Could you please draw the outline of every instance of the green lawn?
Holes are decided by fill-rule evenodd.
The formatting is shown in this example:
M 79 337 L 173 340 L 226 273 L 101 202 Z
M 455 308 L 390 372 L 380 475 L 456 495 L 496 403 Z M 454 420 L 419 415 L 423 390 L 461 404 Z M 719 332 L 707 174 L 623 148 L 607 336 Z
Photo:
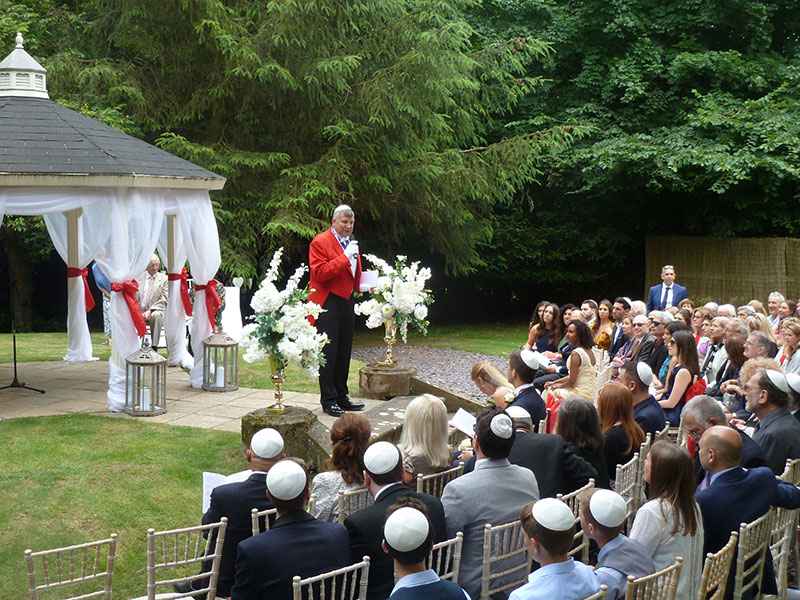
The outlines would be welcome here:
M 165 529 L 199 524 L 201 516 L 201 477 L 204 470 L 228 473 L 246 469 L 239 434 L 82 415 L 0 420 L 0 454 L 2 499 L 0 503 L 0 599 L 11 600 L 28 597 L 24 549 L 41 550 L 104 538 L 113 532 L 118 533 L 118 556 L 115 568 L 114 597 L 122 599 L 146 595 L 146 532 L 148 528 Z

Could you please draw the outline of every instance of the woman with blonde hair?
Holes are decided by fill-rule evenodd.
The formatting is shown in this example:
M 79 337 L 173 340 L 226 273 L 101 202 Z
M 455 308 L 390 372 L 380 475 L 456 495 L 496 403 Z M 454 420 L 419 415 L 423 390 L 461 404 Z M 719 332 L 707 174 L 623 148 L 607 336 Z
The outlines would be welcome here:
M 332 444 L 332 455 L 324 464 L 326 471 L 317 474 L 312 480 L 311 493 L 316 496 L 314 516 L 318 519 L 331 522 L 338 522 L 338 492 L 354 490 L 364 486 L 363 475 L 363 455 L 370 441 L 371 426 L 368 420 L 359 415 L 349 412 L 336 419 L 330 430 L 330 437 Z
M 756 313 L 762 315 L 767 316 L 767 312 L 763 304 L 760 300 L 754 299 L 746 303 L 754 309 Z
M 508 394 L 513 394 L 513 387 L 508 381 L 500 369 L 489 361 L 484 360 L 478 362 L 473 365 L 471 373 L 471 378 L 481 392 L 490 397 L 495 405 L 501 408 L 505 408 L 507 404 L 505 399 Z
M 689 454 L 679 446 L 666 441 L 660 441 L 653 444 L 646 458 L 644 468 L 644 479 L 649 485 L 649 501 L 638 510 L 629 537 L 644 545 L 652 557 L 656 570 L 664 569 L 674 563 L 676 555 L 684 558 L 675 598 L 696 598 L 703 568 L 704 529 L 700 511 L 694 497 L 695 491 L 694 466 Z
M 403 457 L 404 471 L 404 483 L 414 488 L 417 475 L 426 475 L 442 471 L 451 467 L 452 459 L 448 444 L 448 427 L 447 410 L 442 400 L 430 394 L 415 397 L 407 407 L 399 445 Z
M 604 455 L 610 480 L 614 480 L 616 475 L 616 466 L 628 462 L 639 449 L 640 445 L 645 441 L 645 434 L 634 418 L 633 411 L 633 399 L 631 391 L 626 387 L 618 383 L 609 383 L 602 388 L 598 397 L 597 407 L 604 439 Z
M 773 329 L 770 325 L 767 316 L 757 313 L 754 315 L 747 317 L 746 321 L 750 331 L 760 331 L 767 335 L 777 346 L 777 339 Z
M 783 344 L 776 358 L 781 365 L 785 373 L 800 373 L 800 353 L 797 348 L 800 347 L 800 323 L 795 317 L 789 317 L 780 322 Z

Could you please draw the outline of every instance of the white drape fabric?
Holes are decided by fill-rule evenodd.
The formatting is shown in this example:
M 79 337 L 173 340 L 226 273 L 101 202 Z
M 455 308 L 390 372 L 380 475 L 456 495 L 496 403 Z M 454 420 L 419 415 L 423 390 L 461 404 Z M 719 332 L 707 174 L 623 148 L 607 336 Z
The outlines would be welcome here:
M 165 312 L 164 327 L 168 351 L 168 366 L 181 366 L 185 368 L 191 368 L 194 362 L 185 345 L 186 335 L 186 316 L 181 294 L 181 280 L 176 280 L 168 282 L 169 288 L 168 304 Z M 185 265 L 187 256 L 180 224 L 175 229 L 175 236 L 174 245 L 175 249 L 174 266 L 166 265 L 168 273 L 179 273 Z M 162 260 L 166 263 L 168 255 L 168 242 L 167 219 L 165 215 L 158 243 L 158 249 Z
M 215 276 L 220 265 L 221 260 L 217 227 L 207 190 L 191 194 L 185 194 L 180 197 L 177 210 L 185 248 L 191 268 L 191 274 L 197 284 L 204 285 Z M 203 342 L 212 332 L 206 308 L 205 290 L 195 292 L 191 332 L 192 347 L 194 355 L 194 364 L 190 373 L 190 385 L 195 388 L 202 387 L 203 361 Z
M 223 311 L 221 322 L 224 332 L 237 342 L 240 340 L 243 327 L 240 303 L 240 288 L 235 286 L 226 287 L 225 288 L 225 308 Z

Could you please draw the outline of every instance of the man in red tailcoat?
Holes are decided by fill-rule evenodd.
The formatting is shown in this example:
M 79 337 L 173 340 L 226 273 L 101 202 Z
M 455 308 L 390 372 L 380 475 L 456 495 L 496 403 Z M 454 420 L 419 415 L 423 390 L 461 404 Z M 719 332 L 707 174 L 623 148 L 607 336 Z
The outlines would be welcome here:
M 324 412 L 335 417 L 343 415 L 345 410 L 360 411 L 365 404 L 349 400 L 347 384 L 354 326 L 354 303 L 353 292 L 358 290 L 361 274 L 361 265 L 358 243 L 352 235 L 355 220 L 353 211 L 348 205 L 340 205 L 334 210 L 331 228 L 315 236 L 309 247 L 310 285 L 312 292 L 308 300 L 322 306 L 324 310 L 316 321 L 316 328 L 321 333 L 326 333 L 330 341 L 323 349 L 327 364 L 320 368 L 319 382 L 320 388 L 320 399 Z

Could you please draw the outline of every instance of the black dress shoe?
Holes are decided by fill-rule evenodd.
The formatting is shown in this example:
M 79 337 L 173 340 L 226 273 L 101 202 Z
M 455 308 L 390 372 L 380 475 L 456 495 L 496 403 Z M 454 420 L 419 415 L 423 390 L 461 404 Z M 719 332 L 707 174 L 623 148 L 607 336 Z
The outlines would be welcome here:
M 171 585 L 175 593 L 184 594 L 192 591 L 191 584 L 187 582 L 180 582 Z
M 360 411 L 364 409 L 365 405 L 360 402 L 355 402 L 347 398 L 346 399 L 338 401 L 338 406 L 342 409 L 346 411 Z
M 339 417 L 345 414 L 343 409 L 338 406 L 339 405 L 335 405 L 324 406 L 322 411 L 333 417 Z

